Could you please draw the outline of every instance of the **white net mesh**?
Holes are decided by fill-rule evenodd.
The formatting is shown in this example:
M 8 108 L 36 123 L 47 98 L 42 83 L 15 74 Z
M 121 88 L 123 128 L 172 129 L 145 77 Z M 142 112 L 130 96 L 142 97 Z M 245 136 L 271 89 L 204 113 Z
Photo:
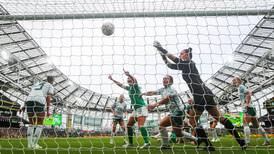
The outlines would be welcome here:
M 0 0 L 1 4 L 0 39 L 1 56 L 0 61 L 0 92 L 1 96 L 0 117 L 3 122 L 0 129 L 0 153 L 18 152 L 31 153 L 33 148 L 42 152 L 67 152 L 71 153 L 110 152 L 136 153 L 143 144 L 142 129 L 138 130 L 138 125 L 134 125 L 134 147 L 127 149 L 122 148 L 125 136 L 123 129 L 117 125 L 116 134 L 112 133 L 113 114 L 111 108 L 118 98 L 120 94 L 124 94 L 129 114 L 124 119 L 126 125 L 133 109 L 128 92 L 108 79 L 109 74 L 116 80 L 127 86 L 127 78 L 122 69 L 129 71 L 137 80 L 142 92 L 154 91 L 163 87 L 162 79 L 167 74 L 172 75 L 174 82 L 173 87 L 178 93 L 179 99 L 183 105 L 187 103 L 191 93 L 187 84 L 181 75 L 181 71 L 169 69 L 163 61 L 158 51 L 153 46 L 153 42 L 157 40 L 170 53 L 176 56 L 184 49 L 191 47 L 193 51 L 193 59 L 202 79 L 216 97 L 219 108 L 223 111 L 230 112 L 227 116 L 235 126 L 239 127 L 239 131 L 243 130 L 243 121 L 239 118 L 242 114 L 242 107 L 236 90 L 230 84 L 234 76 L 239 76 L 245 81 L 248 88 L 253 90 L 252 100 L 260 122 L 271 138 L 273 109 L 273 59 L 271 55 L 274 39 L 274 29 L 273 0 L 219 1 L 162 1 L 158 0 L 148 1 L 75 1 L 71 0 L 45 1 L 28 1 Z M 17 112 L 24 103 L 31 90 L 31 86 L 37 81 L 45 80 L 48 75 L 55 76 L 54 88 L 55 92 L 50 109 L 54 122 L 50 118 L 46 123 L 39 143 L 42 148 L 36 147 L 28 148 L 27 133 L 29 126 L 27 113 L 21 113 Z M 169 114 L 167 107 L 163 105 L 148 113 L 145 126 L 149 133 L 151 146 L 142 152 L 158 152 L 161 145 L 161 136 L 157 137 L 160 121 Z M 218 123 L 216 127 L 218 137 L 213 140 L 221 140 L 214 145 L 218 152 L 240 152 L 240 148 L 235 141 L 228 136 L 222 124 Z M 196 147 L 187 138 L 181 144 L 174 140 L 174 135 L 169 127 L 169 140 L 173 140 L 171 153 L 187 152 L 198 153 Z M 264 141 L 262 136 L 257 137 L 258 129 L 251 129 L 252 134 L 249 148 L 258 152 L 270 153 L 273 148 L 260 145 Z M 204 118 L 200 118 L 200 123 L 205 129 L 211 140 L 213 132 L 209 129 L 211 120 L 206 112 Z M 114 33 L 107 37 L 102 33 L 101 26 L 107 22 L 112 23 L 115 27 Z M 161 96 L 142 96 L 149 105 L 161 100 Z M 184 130 L 191 133 L 190 126 L 185 125 Z M 108 143 L 112 140 L 113 144 Z

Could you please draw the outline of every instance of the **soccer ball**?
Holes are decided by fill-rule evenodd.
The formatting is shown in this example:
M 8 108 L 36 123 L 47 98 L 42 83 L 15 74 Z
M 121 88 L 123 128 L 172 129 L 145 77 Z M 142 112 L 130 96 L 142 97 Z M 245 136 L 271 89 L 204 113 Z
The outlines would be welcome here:
M 114 28 L 115 28 L 113 24 L 109 22 L 105 23 L 104 23 L 101 28 L 103 34 L 107 36 L 109 36 L 113 34 L 114 32 Z

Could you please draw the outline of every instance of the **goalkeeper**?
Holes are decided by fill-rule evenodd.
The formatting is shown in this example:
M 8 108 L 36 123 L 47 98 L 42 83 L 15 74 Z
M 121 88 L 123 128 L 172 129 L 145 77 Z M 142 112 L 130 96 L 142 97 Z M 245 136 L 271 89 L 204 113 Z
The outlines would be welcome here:
M 113 138 L 115 135 L 116 129 L 117 123 L 118 125 L 118 122 L 121 127 L 124 133 L 126 133 L 124 121 L 123 117 L 125 112 L 126 116 L 127 114 L 127 106 L 125 102 L 125 98 L 123 94 L 122 93 L 119 97 L 118 103 L 116 100 L 115 103 L 111 106 L 111 110 L 113 114 L 112 130 L 111 135 L 110 144 L 113 144 L 114 141 Z M 127 135 L 125 134 L 124 134 L 125 136 Z
M 216 106 L 214 99 L 214 95 L 212 92 L 205 84 L 201 79 L 198 70 L 194 61 L 192 61 L 192 48 L 185 49 L 180 52 L 179 58 L 169 53 L 163 48 L 159 42 L 155 41 L 154 46 L 160 53 L 165 63 L 170 69 L 181 70 L 183 78 L 187 84 L 193 96 L 194 100 L 194 104 L 193 108 L 190 112 L 190 117 L 189 121 L 193 128 L 195 128 L 196 133 L 197 137 L 202 139 L 206 144 L 207 148 L 204 149 L 210 151 L 216 151 L 212 144 L 209 140 L 206 134 L 204 129 L 201 127 L 197 127 L 197 122 L 204 110 L 207 110 L 209 114 L 213 116 L 217 120 L 221 122 L 225 127 L 234 137 L 241 147 L 243 149 L 247 148 L 246 147 L 245 141 L 241 139 L 238 133 L 230 121 L 222 116 L 220 114 Z M 198 148 L 200 143 L 198 142 Z M 168 61 L 171 60 L 172 62 Z
M 125 75 L 128 77 L 127 80 L 128 86 L 124 85 L 121 83 L 113 79 L 111 75 L 109 75 L 109 79 L 111 80 L 120 87 L 128 91 L 131 102 L 132 107 L 133 105 L 134 110 L 130 117 L 129 118 L 127 125 L 128 141 L 130 143 L 125 144 L 123 147 L 127 148 L 129 147 L 133 147 L 133 128 L 132 128 L 136 121 L 137 121 L 138 125 L 138 127 L 143 137 L 144 141 L 145 142 L 143 146 L 139 147 L 142 149 L 151 147 L 150 146 L 150 144 L 147 130 L 144 126 L 144 124 L 148 115 L 148 111 L 146 102 L 144 101 L 142 97 L 140 97 L 141 91 L 139 86 L 135 77 L 132 76 L 129 72 L 124 70 Z

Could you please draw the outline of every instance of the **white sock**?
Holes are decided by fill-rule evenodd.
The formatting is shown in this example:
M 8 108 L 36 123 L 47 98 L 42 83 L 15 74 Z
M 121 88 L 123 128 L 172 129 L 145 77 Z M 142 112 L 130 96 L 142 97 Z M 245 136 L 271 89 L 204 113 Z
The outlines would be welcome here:
M 246 144 L 247 143 L 251 142 L 250 141 L 250 132 L 251 134 L 249 126 L 244 126 L 244 131 Z
M 33 145 L 39 144 L 38 143 L 38 142 L 40 138 L 41 134 L 43 130 L 43 127 L 41 126 L 37 126 L 33 136 Z
M 162 144 L 164 145 L 168 145 L 169 144 L 168 139 L 168 133 L 166 129 L 167 128 L 160 128 L 160 132 L 162 137 Z
M 115 135 L 115 132 L 111 132 L 111 138 L 113 139 Z
M 268 136 L 267 136 L 265 131 L 264 128 L 263 129 L 260 125 L 258 129 L 260 134 L 264 137 L 265 141 L 267 141 L 268 143 L 269 139 Z
M 189 139 L 193 141 L 196 141 L 198 139 L 195 137 L 190 133 L 183 131 L 182 132 L 182 133 L 184 137 Z
M 32 125 L 28 125 L 30 126 L 27 128 L 27 134 L 28 148 L 31 148 L 33 146 L 33 142 L 32 141 L 33 137 L 34 127 Z
M 127 140 L 127 133 L 126 129 L 124 129 L 122 128 L 124 135 L 124 142 L 127 143 L 128 143 Z
M 218 138 L 217 134 L 216 129 L 212 129 L 212 135 L 213 139 L 216 139 L 214 140 L 218 139 Z

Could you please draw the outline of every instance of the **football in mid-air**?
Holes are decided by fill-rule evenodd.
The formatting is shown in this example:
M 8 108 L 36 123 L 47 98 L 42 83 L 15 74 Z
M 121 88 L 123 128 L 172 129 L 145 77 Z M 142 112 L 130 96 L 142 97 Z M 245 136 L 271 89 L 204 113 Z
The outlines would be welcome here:
M 109 36 L 113 34 L 114 32 L 115 27 L 114 26 L 112 23 L 108 22 L 107 22 L 103 24 L 101 28 L 102 32 L 104 35 Z

